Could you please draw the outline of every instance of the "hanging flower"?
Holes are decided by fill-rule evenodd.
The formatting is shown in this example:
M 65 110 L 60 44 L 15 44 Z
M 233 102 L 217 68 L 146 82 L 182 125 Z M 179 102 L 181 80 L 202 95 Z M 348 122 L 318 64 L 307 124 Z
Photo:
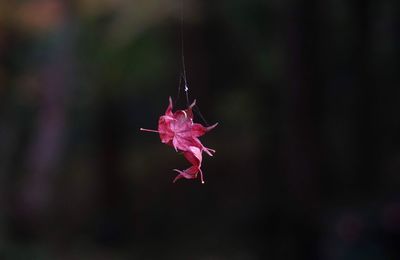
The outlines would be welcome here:
M 201 154 L 204 150 L 208 155 L 212 156 L 212 153 L 215 153 L 215 150 L 205 147 L 198 138 L 219 125 L 217 123 L 209 127 L 204 127 L 203 125 L 193 122 L 193 115 L 192 108 L 196 105 L 196 100 L 186 109 L 173 112 L 173 105 L 171 97 L 169 97 L 169 104 L 164 115 L 159 118 L 158 126 L 158 130 L 140 129 L 141 131 L 155 132 L 159 133 L 161 142 L 171 146 L 178 152 L 182 152 L 186 159 L 194 165 L 192 167 L 184 171 L 178 171 L 180 174 L 174 181 L 182 177 L 189 179 L 196 178 L 198 172 L 202 173 L 200 169 L 202 159 Z

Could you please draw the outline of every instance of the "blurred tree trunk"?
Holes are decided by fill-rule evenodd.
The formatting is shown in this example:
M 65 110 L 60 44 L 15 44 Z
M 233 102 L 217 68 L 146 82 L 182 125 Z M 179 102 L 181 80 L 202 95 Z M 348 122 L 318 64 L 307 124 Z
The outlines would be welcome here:
M 289 209 L 287 222 L 288 226 L 282 228 L 290 230 L 299 248 L 285 248 L 289 251 L 294 250 L 293 255 L 297 255 L 301 259 L 317 259 L 313 245 L 319 240 L 316 230 L 319 221 L 317 213 L 320 209 L 320 192 L 319 181 L 321 170 L 320 162 L 324 152 L 320 143 L 320 132 L 321 96 L 322 92 L 320 62 L 317 57 L 320 38 L 319 9 L 318 1 L 306 1 L 300 0 L 294 2 L 289 10 L 288 37 L 288 66 L 289 90 L 285 93 L 289 93 L 286 101 L 287 109 L 285 117 L 287 123 L 285 131 L 286 149 L 283 160 L 286 166 L 289 197 L 287 205 L 295 205 Z
M 377 117 L 377 104 L 379 91 L 376 87 L 376 83 L 372 81 L 374 73 L 370 65 L 371 49 L 371 27 L 373 22 L 370 18 L 370 14 L 371 2 L 366 0 L 359 0 L 353 5 L 354 16 L 358 18 L 356 21 L 356 40 L 353 46 L 353 58 L 352 62 L 355 68 L 355 82 L 357 95 L 354 100 L 357 105 L 357 127 L 358 131 L 357 142 L 358 151 L 357 152 L 357 169 L 356 180 L 352 186 L 356 192 L 370 197 L 376 189 L 374 178 L 377 172 L 377 165 L 380 155 L 377 144 L 379 139 L 378 133 L 376 130 L 379 119 Z
M 63 141 L 65 137 L 67 126 L 66 118 L 68 101 L 71 90 L 74 84 L 74 70 L 75 65 L 74 54 L 74 50 L 75 32 L 73 31 L 72 20 L 70 16 L 70 11 L 66 2 L 62 0 L 55 0 L 42 3 L 45 5 L 48 4 L 56 6 L 59 11 L 58 15 L 55 19 L 57 23 L 53 24 L 47 24 L 48 21 L 44 20 L 45 24 L 40 26 L 50 29 L 46 32 L 46 38 L 39 37 L 41 46 L 34 55 L 44 55 L 33 71 L 36 71 L 40 87 L 40 95 L 39 106 L 36 123 L 34 127 L 32 140 L 27 155 L 26 173 L 21 188 L 21 195 L 18 207 L 23 218 L 29 220 L 34 230 L 40 229 L 42 223 L 37 222 L 49 220 L 44 216 L 49 213 L 52 197 L 54 183 L 56 175 L 60 170 L 59 165 L 64 145 Z M 45 6 L 40 6 L 45 10 L 53 10 L 53 7 L 49 8 Z M 33 12 L 29 8 L 27 13 Z

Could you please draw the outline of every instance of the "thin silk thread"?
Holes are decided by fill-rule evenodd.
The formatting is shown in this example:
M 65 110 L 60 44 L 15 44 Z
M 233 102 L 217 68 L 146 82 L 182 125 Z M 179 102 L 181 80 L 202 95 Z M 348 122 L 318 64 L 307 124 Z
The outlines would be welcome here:
M 189 94 L 188 95 L 189 90 L 187 76 L 186 72 L 185 57 L 184 33 L 184 0 L 181 0 L 180 16 L 181 20 L 180 27 L 181 49 L 181 58 L 182 72 L 180 75 L 179 79 L 178 92 L 176 97 L 175 104 L 179 99 L 181 90 L 182 80 L 183 79 L 184 88 L 186 99 L 187 106 L 189 106 L 190 105 Z M 210 126 L 206 120 L 200 111 L 200 110 L 196 104 L 193 108 L 194 112 L 196 112 L 200 118 L 205 124 L 206 126 Z

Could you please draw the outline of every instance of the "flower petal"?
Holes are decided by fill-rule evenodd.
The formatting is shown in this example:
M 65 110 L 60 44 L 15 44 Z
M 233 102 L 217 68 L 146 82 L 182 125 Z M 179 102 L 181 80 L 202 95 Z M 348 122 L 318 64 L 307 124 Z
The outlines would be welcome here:
M 173 170 L 179 173 L 179 175 L 177 175 L 173 181 L 175 183 L 178 179 L 183 178 L 190 179 L 194 179 L 196 178 L 199 171 L 199 168 L 194 166 L 191 167 L 183 171 L 176 169 Z
M 196 147 L 192 146 L 190 146 L 189 149 L 190 150 L 183 153 L 183 154 L 186 159 L 194 166 L 200 167 L 202 162 L 202 154 L 200 149 Z
M 173 98 L 169 97 L 169 104 L 165 113 L 165 115 L 170 116 L 172 117 L 173 115 L 172 111 L 173 107 L 173 104 L 172 99 Z

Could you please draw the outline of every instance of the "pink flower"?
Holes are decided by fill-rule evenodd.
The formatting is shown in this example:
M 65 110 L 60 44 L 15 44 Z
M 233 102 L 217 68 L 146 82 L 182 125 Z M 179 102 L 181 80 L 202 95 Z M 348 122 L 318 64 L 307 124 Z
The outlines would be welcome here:
M 176 182 L 179 178 L 193 179 L 197 178 L 198 173 L 200 172 L 200 175 L 201 181 L 204 185 L 204 182 L 203 175 L 201 169 L 202 158 L 202 154 L 201 150 L 197 147 L 193 146 L 190 146 L 188 151 L 187 151 L 183 153 L 184 157 L 193 165 L 191 167 L 183 171 L 176 169 L 173 170 L 179 173 L 175 178 L 173 182 Z
M 202 181 L 203 182 L 202 172 L 200 168 L 201 166 L 202 157 L 201 153 L 204 151 L 211 156 L 216 151 L 202 145 L 199 137 L 216 127 L 219 124 L 217 123 L 209 127 L 204 127 L 203 125 L 193 122 L 193 115 L 192 108 L 195 106 L 196 100 L 186 109 L 173 112 L 173 105 L 171 97 L 169 97 L 169 104 L 164 115 L 159 118 L 158 127 L 158 131 L 140 128 L 141 131 L 155 132 L 159 133 L 161 142 L 171 146 L 177 151 L 182 151 L 186 159 L 194 165 L 185 171 L 176 170 L 181 174 L 175 178 L 174 182 L 178 179 L 183 177 L 188 179 L 192 179 L 197 177 L 198 172 L 200 172 Z

